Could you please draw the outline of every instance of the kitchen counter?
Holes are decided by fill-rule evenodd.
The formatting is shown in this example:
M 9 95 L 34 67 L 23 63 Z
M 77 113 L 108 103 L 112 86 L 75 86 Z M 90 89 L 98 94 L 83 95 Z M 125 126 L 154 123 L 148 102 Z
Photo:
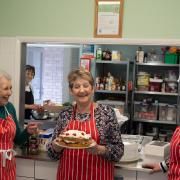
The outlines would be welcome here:
M 17 170 L 17 180 L 21 180 L 22 177 L 26 179 L 26 178 L 36 180 L 34 179 L 51 180 L 55 180 L 56 178 L 56 171 L 58 167 L 58 162 L 60 161 L 55 161 L 49 158 L 47 152 L 40 152 L 36 155 L 33 155 L 29 154 L 27 150 L 25 149 L 16 148 L 17 156 L 16 154 Z M 148 180 L 155 179 L 161 180 L 165 180 L 167 179 L 166 174 L 160 173 L 162 172 L 151 174 L 150 173 L 151 170 L 146 168 L 142 168 L 142 162 L 143 162 L 140 158 L 140 160 L 134 162 L 122 163 L 116 163 L 115 166 L 115 179 L 122 179 L 123 176 L 123 180 L 144 180 L 144 179 Z
M 40 152 L 36 155 L 29 154 L 27 150 L 27 149 L 16 148 L 15 150 L 17 154 L 16 155 L 17 158 L 29 159 L 34 160 L 42 161 L 46 161 L 50 162 L 50 161 L 54 162 L 55 160 L 50 159 L 47 153 L 48 152 Z M 139 160 L 134 162 L 122 163 L 116 163 L 115 166 L 117 168 L 122 168 L 122 169 L 138 171 L 150 172 L 151 170 L 146 168 L 142 168 L 142 161 L 141 159 Z
M 138 171 L 149 172 L 153 171 L 151 169 L 145 168 L 142 167 L 143 161 L 142 159 L 139 160 L 134 162 L 122 163 L 116 163 L 115 166 L 117 168 L 119 168 L 127 170 Z
M 16 153 L 16 157 L 19 158 L 28 159 L 42 161 L 49 161 L 47 162 L 51 161 L 55 161 L 51 159 L 50 159 L 47 153 L 48 152 L 39 152 L 38 154 L 34 155 L 29 153 L 27 149 L 28 148 L 22 148 L 24 149 L 20 148 L 15 148 Z
M 36 155 L 32 155 L 28 153 L 27 149 L 15 148 L 17 149 L 15 149 L 17 153 L 16 157 L 19 158 L 29 159 L 43 161 L 51 161 L 53 162 L 55 160 L 50 159 L 47 153 L 48 152 L 40 152 Z M 142 163 L 143 161 L 141 157 L 138 161 L 123 163 L 125 162 L 116 163 L 115 166 L 116 168 L 120 168 L 135 171 L 139 171 L 150 172 L 151 170 L 146 168 L 142 168 Z M 152 140 L 153 139 L 146 136 L 132 135 L 122 134 L 122 138 L 125 139 L 130 139 L 136 141 L 138 140 L 142 145 L 143 146 L 148 142 Z M 142 153 L 141 156 L 142 157 L 143 157 Z

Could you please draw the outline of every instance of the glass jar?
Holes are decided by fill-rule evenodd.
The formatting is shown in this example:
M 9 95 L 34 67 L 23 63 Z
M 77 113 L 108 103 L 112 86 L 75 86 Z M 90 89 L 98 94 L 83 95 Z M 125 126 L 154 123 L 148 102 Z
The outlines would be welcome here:
M 29 138 L 29 142 L 28 146 L 29 154 L 33 154 L 34 156 L 34 154 L 38 154 L 39 150 L 39 141 L 38 134 L 34 134 L 35 135 L 31 135 Z

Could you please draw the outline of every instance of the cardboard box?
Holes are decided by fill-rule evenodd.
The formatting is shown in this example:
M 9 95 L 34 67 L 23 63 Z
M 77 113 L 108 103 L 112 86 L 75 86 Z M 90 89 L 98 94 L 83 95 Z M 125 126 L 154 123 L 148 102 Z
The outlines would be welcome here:
M 143 163 L 154 163 L 158 162 L 157 163 L 162 161 L 166 159 L 166 158 L 169 154 L 170 146 L 169 142 L 157 141 L 151 141 L 151 142 L 145 145 L 144 150 L 144 154 Z

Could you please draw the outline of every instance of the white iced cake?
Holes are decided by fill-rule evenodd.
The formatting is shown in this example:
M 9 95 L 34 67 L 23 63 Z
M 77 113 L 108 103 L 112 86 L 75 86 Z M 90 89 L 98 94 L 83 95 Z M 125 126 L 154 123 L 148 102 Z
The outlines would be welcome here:
M 60 134 L 59 137 L 56 142 L 65 143 L 66 146 L 81 147 L 88 147 L 92 142 L 92 140 L 91 135 L 86 133 L 87 132 L 76 130 L 67 130 L 69 131 L 65 131 Z
M 121 159 L 120 161 L 130 161 L 137 160 L 139 156 L 138 148 L 138 144 L 135 142 L 129 142 L 125 141 L 123 142 L 124 146 L 124 154 Z

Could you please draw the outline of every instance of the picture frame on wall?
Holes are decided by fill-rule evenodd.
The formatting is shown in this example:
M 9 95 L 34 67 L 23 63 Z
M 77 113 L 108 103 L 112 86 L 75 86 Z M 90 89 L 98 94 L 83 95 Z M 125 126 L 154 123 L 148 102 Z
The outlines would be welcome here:
M 123 16 L 123 12 L 124 0 L 95 0 L 95 7 L 94 26 L 94 37 L 101 38 L 121 38 L 122 36 L 122 30 Z

